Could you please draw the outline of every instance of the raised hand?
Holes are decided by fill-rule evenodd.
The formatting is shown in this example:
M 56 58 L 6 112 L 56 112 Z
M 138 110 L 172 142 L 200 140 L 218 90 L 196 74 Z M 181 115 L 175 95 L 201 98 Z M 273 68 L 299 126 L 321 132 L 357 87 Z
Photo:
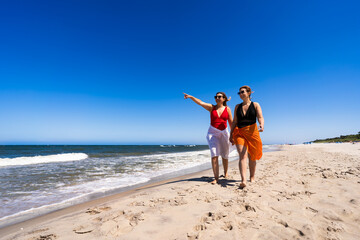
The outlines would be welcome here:
M 190 98 L 192 96 L 185 93 L 183 93 L 184 95 L 184 99 Z

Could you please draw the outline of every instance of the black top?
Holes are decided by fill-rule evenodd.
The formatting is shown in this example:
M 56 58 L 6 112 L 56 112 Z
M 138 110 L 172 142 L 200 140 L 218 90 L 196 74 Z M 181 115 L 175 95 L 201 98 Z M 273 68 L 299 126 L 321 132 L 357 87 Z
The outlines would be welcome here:
M 244 116 L 242 105 L 243 107 L 243 103 L 242 103 L 238 106 L 236 114 L 237 118 L 237 127 L 240 128 L 251 125 L 255 123 L 256 123 L 256 110 L 253 102 L 251 102 L 249 107 L 247 111 Z

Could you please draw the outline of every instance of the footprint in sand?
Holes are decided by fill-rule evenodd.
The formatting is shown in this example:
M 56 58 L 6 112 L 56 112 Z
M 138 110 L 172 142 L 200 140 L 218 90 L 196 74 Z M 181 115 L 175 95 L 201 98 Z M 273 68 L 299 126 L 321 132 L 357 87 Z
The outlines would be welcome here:
M 52 240 L 57 238 L 58 237 L 54 234 L 49 234 L 47 235 L 41 235 L 37 238 L 34 239 L 36 240 Z
M 285 192 L 287 191 L 283 192 L 281 190 L 278 194 L 278 196 L 279 196 L 288 200 L 291 200 L 295 198 L 301 198 L 301 195 L 305 195 L 310 196 L 315 193 L 309 191 L 299 192 Z
M 335 178 L 336 177 L 334 172 L 322 172 L 321 177 L 325 179 Z
M 221 228 L 225 231 L 229 231 L 233 230 L 233 224 L 230 220 L 229 222 L 225 222 L 223 226 Z
M 322 168 L 320 167 L 316 169 L 316 173 L 320 173 L 320 176 L 325 179 L 332 178 L 336 178 L 336 172 L 335 172 L 330 168 Z
M 73 228 L 73 232 L 75 232 L 77 234 L 82 234 L 91 233 L 94 229 L 93 227 L 89 226 L 83 226 L 81 225 L 79 226 L 74 229 Z
M 344 230 L 344 228 L 341 223 L 334 222 L 330 222 L 332 223 L 326 228 L 328 232 L 335 232 L 333 233 L 343 232 Z
M 256 211 L 255 207 L 254 207 L 249 204 L 245 204 L 244 207 L 246 211 L 251 211 L 256 212 Z
M 237 189 L 233 190 L 237 195 L 244 198 L 247 197 L 248 191 L 248 189 L 246 188 L 241 189 L 239 188 L 235 188 Z
M 50 230 L 48 229 L 50 228 L 46 228 L 42 229 L 37 229 L 33 231 L 29 232 L 29 234 L 34 234 L 46 231 Z
M 309 224 L 306 224 L 302 226 L 301 230 L 297 230 L 301 236 L 306 236 L 311 239 L 314 239 L 315 237 L 315 232 L 313 226 Z
M 98 208 L 97 207 L 93 208 L 88 208 L 86 212 L 86 213 L 90 213 L 88 214 L 92 215 L 98 214 L 104 211 L 107 211 L 111 209 L 111 207 L 102 207 Z
M 131 203 L 130 202 L 129 206 L 145 206 L 145 202 L 143 201 L 135 201 Z
M 327 232 L 327 239 L 340 239 L 338 235 L 339 233 L 344 231 L 344 228 L 341 223 L 333 222 L 331 222 L 329 226 L 326 228 Z
M 131 211 L 127 211 L 123 210 L 125 211 L 120 211 L 116 214 L 112 214 L 112 215 L 102 219 L 100 223 L 101 223 L 100 230 L 105 236 L 110 237 L 116 237 L 120 236 L 125 233 L 127 233 L 133 230 L 133 228 L 137 226 L 140 222 L 145 220 L 144 213 L 145 212 L 140 212 L 134 213 Z
M 227 215 L 226 213 L 218 212 L 216 213 L 212 212 L 208 212 L 206 215 L 201 218 L 201 222 L 204 223 L 210 224 L 215 221 L 217 221 L 228 216 Z
M 199 239 L 199 233 L 187 233 L 187 238 L 188 240 L 192 240 Z
M 203 201 L 207 203 L 211 203 L 213 201 L 218 200 L 221 198 L 218 195 L 210 192 L 199 192 L 196 199 L 198 201 Z
M 221 205 L 225 207 L 230 207 L 234 204 L 233 200 L 228 200 L 230 201 L 222 202 L 221 201 Z
M 168 204 L 172 206 L 179 206 L 184 205 L 188 203 L 184 198 L 185 197 L 176 197 L 172 199 L 160 198 L 156 199 L 152 199 L 148 200 L 150 201 L 149 205 L 150 207 L 154 207 L 159 206 L 157 205 L 164 206 L 166 204 Z
M 134 226 L 138 225 L 139 222 L 145 220 L 144 216 L 144 212 L 139 212 L 141 213 L 137 213 L 126 215 L 125 215 L 128 220 L 129 220 L 129 224 L 132 226 Z
M 304 185 L 308 185 L 308 182 L 306 181 L 301 180 L 297 180 L 296 183 L 299 184 Z
M 197 188 L 192 187 L 184 190 L 188 193 L 190 193 L 198 191 Z M 199 186 L 201 185 L 196 185 Z
M 306 190 L 304 193 L 305 195 L 310 196 L 314 194 L 315 194 L 315 192 L 311 192 Z
M 210 213 L 209 211 L 208 216 L 212 218 L 213 221 L 217 221 L 223 218 L 227 217 L 227 214 L 222 212 L 215 213 L 215 214 L 211 212 Z
M 100 211 L 94 208 L 95 209 L 89 209 L 91 208 L 87 209 L 86 213 L 90 213 L 88 214 L 93 215 L 101 213 Z
M 208 226 L 212 225 L 214 223 L 227 217 L 228 215 L 228 214 L 221 212 L 213 213 L 215 212 L 207 212 L 202 218 L 201 216 L 200 224 L 197 224 L 194 228 L 194 230 L 198 232 L 201 231 L 208 229 Z M 224 222 L 223 226 L 221 228 L 225 231 L 231 230 L 233 229 L 233 225 L 229 220 L 228 222 Z
M 158 205 L 163 206 L 161 205 L 165 204 L 168 200 L 164 198 L 157 198 L 155 199 L 150 199 L 149 202 L 150 202 L 149 205 L 151 207 L 156 207 Z
M 356 176 L 359 176 L 359 171 L 355 169 L 351 168 L 347 168 L 349 169 L 343 173 Z
M 288 223 L 282 220 L 281 220 L 277 222 L 287 228 L 288 227 L 289 227 Z
M 177 206 L 184 205 L 188 203 L 183 197 L 176 197 L 173 199 L 169 200 L 171 206 Z
M 129 232 L 132 231 L 133 228 L 126 219 L 119 219 L 115 220 L 111 220 L 103 222 L 102 223 L 100 227 L 100 231 L 103 232 L 101 233 L 108 237 L 117 237 L 121 236 L 121 235 Z
M 351 199 L 349 202 L 356 205 L 359 205 L 359 201 L 355 199 Z
M 202 231 L 208 228 L 206 226 L 205 224 L 199 224 L 194 227 L 195 231 Z
M 301 229 L 294 228 L 290 226 L 289 226 L 287 222 L 283 220 L 279 220 L 278 223 L 282 225 L 286 228 L 288 228 L 296 231 L 298 235 L 303 236 L 307 236 L 309 240 L 310 239 L 313 239 L 314 235 L 314 230 L 312 226 L 308 224 L 303 225 L 301 228 Z

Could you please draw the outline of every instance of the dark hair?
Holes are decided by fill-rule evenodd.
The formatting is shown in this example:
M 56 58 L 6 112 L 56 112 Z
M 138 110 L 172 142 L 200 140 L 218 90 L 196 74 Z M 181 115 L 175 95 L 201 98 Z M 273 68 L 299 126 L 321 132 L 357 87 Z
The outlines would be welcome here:
M 244 89 L 249 93 L 249 99 L 251 99 L 251 96 L 252 92 L 250 87 L 246 85 L 245 85 L 241 87 L 240 88 L 239 90 L 241 91 L 241 89 Z
M 225 100 L 223 104 L 225 106 L 227 106 L 227 103 L 228 99 L 225 93 L 223 92 L 217 92 L 216 95 L 218 94 L 222 94 L 223 98 L 225 98 Z

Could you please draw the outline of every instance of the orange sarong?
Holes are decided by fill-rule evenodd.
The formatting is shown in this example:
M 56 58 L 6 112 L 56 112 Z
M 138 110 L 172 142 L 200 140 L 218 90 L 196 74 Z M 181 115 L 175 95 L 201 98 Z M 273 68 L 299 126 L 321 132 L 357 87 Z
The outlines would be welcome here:
M 238 145 L 242 145 L 247 148 L 251 160 L 259 160 L 262 156 L 262 143 L 259 132 L 257 126 L 256 122 L 255 124 L 240 128 L 236 127 L 233 131 L 233 135 L 232 136 L 235 144 Z

